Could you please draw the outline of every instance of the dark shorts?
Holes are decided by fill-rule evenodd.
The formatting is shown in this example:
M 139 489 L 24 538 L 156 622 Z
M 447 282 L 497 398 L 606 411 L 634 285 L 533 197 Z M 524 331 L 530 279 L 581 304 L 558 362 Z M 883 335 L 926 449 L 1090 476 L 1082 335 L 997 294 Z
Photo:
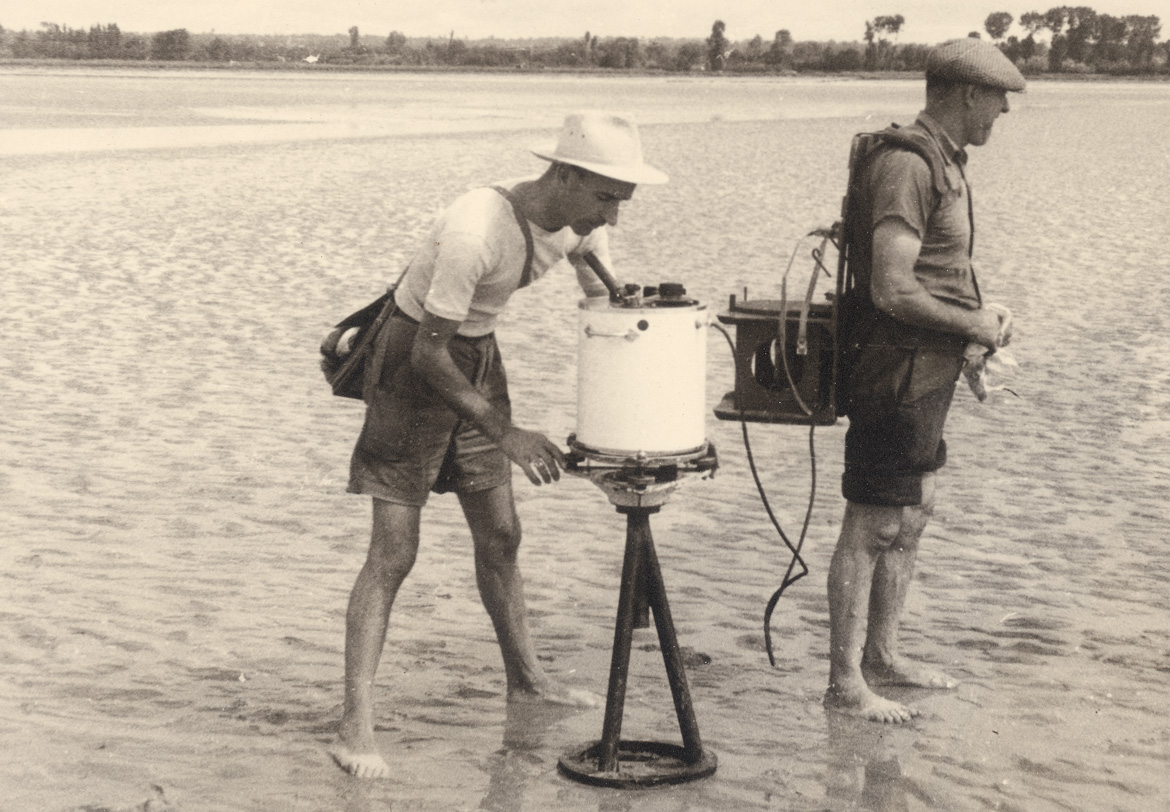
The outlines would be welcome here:
M 852 365 L 849 381 L 850 403 L 842 491 L 848 501 L 879 506 L 921 505 L 923 476 L 936 471 L 946 463 L 946 445 L 943 430 L 963 362 L 962 348 L 966 343 L 951 336 L 941 340 L 920 341 L 921 332 L 892 327 L 893 322 L 882 327 L 862 349 Z
M 422 507 L 430 492 L 469 494 L 507 484 L 512 479 L 511 463 L 499 448 L 473 426 L 462 421 L 430 385 L 415 372 L 406 357 L 415 325 L 401 313 L 388 322 L 386 358 L 379 381 L 367 384 L 368 402 L 365 422 L 352 456 L 348 491 L 404 505 Z M 494 335 L 471 339 L 458 337 L 449 344 L 452 357 L 458 367 L 494 407 L 510 417 L 506 377 Z

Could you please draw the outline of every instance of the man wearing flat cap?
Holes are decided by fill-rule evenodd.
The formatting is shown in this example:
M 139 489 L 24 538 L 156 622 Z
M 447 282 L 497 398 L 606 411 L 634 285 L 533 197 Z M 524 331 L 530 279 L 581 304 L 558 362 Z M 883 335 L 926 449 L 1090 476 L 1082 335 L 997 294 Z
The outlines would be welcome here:
M 355 776 L 381 778 L 390 772 L 374 737 L 373 685 L 395 594 L 412 567 L 419 544 L 421 512 L 430 492 L 455 492 L 470 528 L 479 593 L 496 631 L 504 663 L 508 702 L 537 701 L 582 705 L 596 704 L 594 695 L 554 685 L 540 667 L 529 634 L 517 555 L 521 534 L 512 491 L 512 464 L 518 465 L 534 486 L 558 480 L 566 459 L 546 436 L 514 425 L 504 371 L 494 333 L 496 319 L 514 292 L 547 274 L 574 269 L 587 295 L 606 295 L 609 291 L 584 259 L 589 254 L 608 265 L 608 228 L 617 225 L 620 205 L 631 198 L 638 183 L 665 183 L 667 176 L 643 162 L 640 137 L 632 119 L 599 111 L 568 115 L 555 143 L 533 149 L 534 155 L 550 163 L 543 174 L 475 189 L 461 196 L 438 217 L 394 290 L 395 311 L 378 335 L 364 385 L 366 418 L 352 457 L 348 491 L 373 497 L 373 526 L 368 555 L 353 587 L 347 611 L 344 710 L 332 755 L 338 765 Z
M 830 613 L 830 681 L 824 704 L 878 722 L 905 723 L 918 714 L 914 708 L 879 695 L 875 690 L 888 685 L 951 689 L 955 683 L 945 674 L 907 659 L 897 651 L 899 622 L 913 571 L 919 540 L 934 506 L 935 472 L 946 462 L 944 424 L 969 344 L 982 345 L 990 352 L 1010 340 L 1010 320 L 993 306 L 984 306 L 972 265 L 973 211 L 966 175 L 967 147 L 986 144 L 998 115 L 1009 112 L 1008 91 L 1024 91 L 1025 80 L 996 46 L 970 38 L 945 42 L 930 52 L 926 72 L 926 107 L 914 123 L 856 139 L 844 235 L 855 286 L 849 297 L 842 386 L 844 412 L 849 416 L 842 492 L 848 502 L 828 578 Z

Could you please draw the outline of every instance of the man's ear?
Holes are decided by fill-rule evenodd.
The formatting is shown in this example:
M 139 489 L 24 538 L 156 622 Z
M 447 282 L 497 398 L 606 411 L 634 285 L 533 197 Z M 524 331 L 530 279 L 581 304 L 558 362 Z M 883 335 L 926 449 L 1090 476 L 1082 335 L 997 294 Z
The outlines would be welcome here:
M 557 178 L 561 185 L 567 188 L 573 187 L 581 181 L 586 175 L 585 171 L 580 168 L 570 164 L 558 163 Z

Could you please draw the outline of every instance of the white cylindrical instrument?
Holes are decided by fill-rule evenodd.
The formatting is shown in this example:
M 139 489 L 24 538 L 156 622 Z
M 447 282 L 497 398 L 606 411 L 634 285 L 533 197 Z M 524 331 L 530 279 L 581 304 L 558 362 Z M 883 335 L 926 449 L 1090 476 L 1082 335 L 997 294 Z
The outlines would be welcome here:
M 688 299 L 660 300 L 653 296 L 635 306 L 598 297 L 583 300 L 579 305 L 577 447 L 585 456 L 660 458 L 702 453 L 706 448 L 705 425 L 705 393 L 708 314 L 706 306 Z

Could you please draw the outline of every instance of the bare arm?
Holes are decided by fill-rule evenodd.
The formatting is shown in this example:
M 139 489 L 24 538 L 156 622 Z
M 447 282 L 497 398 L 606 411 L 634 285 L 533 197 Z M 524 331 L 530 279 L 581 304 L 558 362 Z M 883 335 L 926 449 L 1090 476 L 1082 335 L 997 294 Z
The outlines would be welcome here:
M 925 289 L 914 274 L 914 266 L 921 248 L 921 239 L 908 224 L 896 218 L 887 218 L 880 222 L 874 232 L 871 292 L 875 307 L 897 320 L 909 324 L 959 335 L 994 349 L 1000 324 L 999 316 L 993 311 L 985 309 L 971 310 L 939 300 Z
M 425 312 L 412 347 L 411 364 L 459 416 L 476 426 L 491 440 L 496 443 L 508 458 L 519 465 L 531 481 L 537 485 L 559 479 L 560 469 L 565 463 L 563 452 L 543 435 L 516 427 L 481 394 L 458 368 L 451 357 L 448 349 L 461 323 Z
M 569 259 L 576 271 L 579 284 L 587 297 L 607 296 L 611 292 L 602 275 L 593 270 L 593 263 L 586 259 L 586 255 L 593 255 L 594 261 L 600 263 L 605 272 L 610 273 L 613 283 L 619 291 L 623 288 L 620 280 L 612 277 L 612 266 L 608 245 L 608 232 L 604 227 L 585 237 L 576 252 L 569 253 Z

